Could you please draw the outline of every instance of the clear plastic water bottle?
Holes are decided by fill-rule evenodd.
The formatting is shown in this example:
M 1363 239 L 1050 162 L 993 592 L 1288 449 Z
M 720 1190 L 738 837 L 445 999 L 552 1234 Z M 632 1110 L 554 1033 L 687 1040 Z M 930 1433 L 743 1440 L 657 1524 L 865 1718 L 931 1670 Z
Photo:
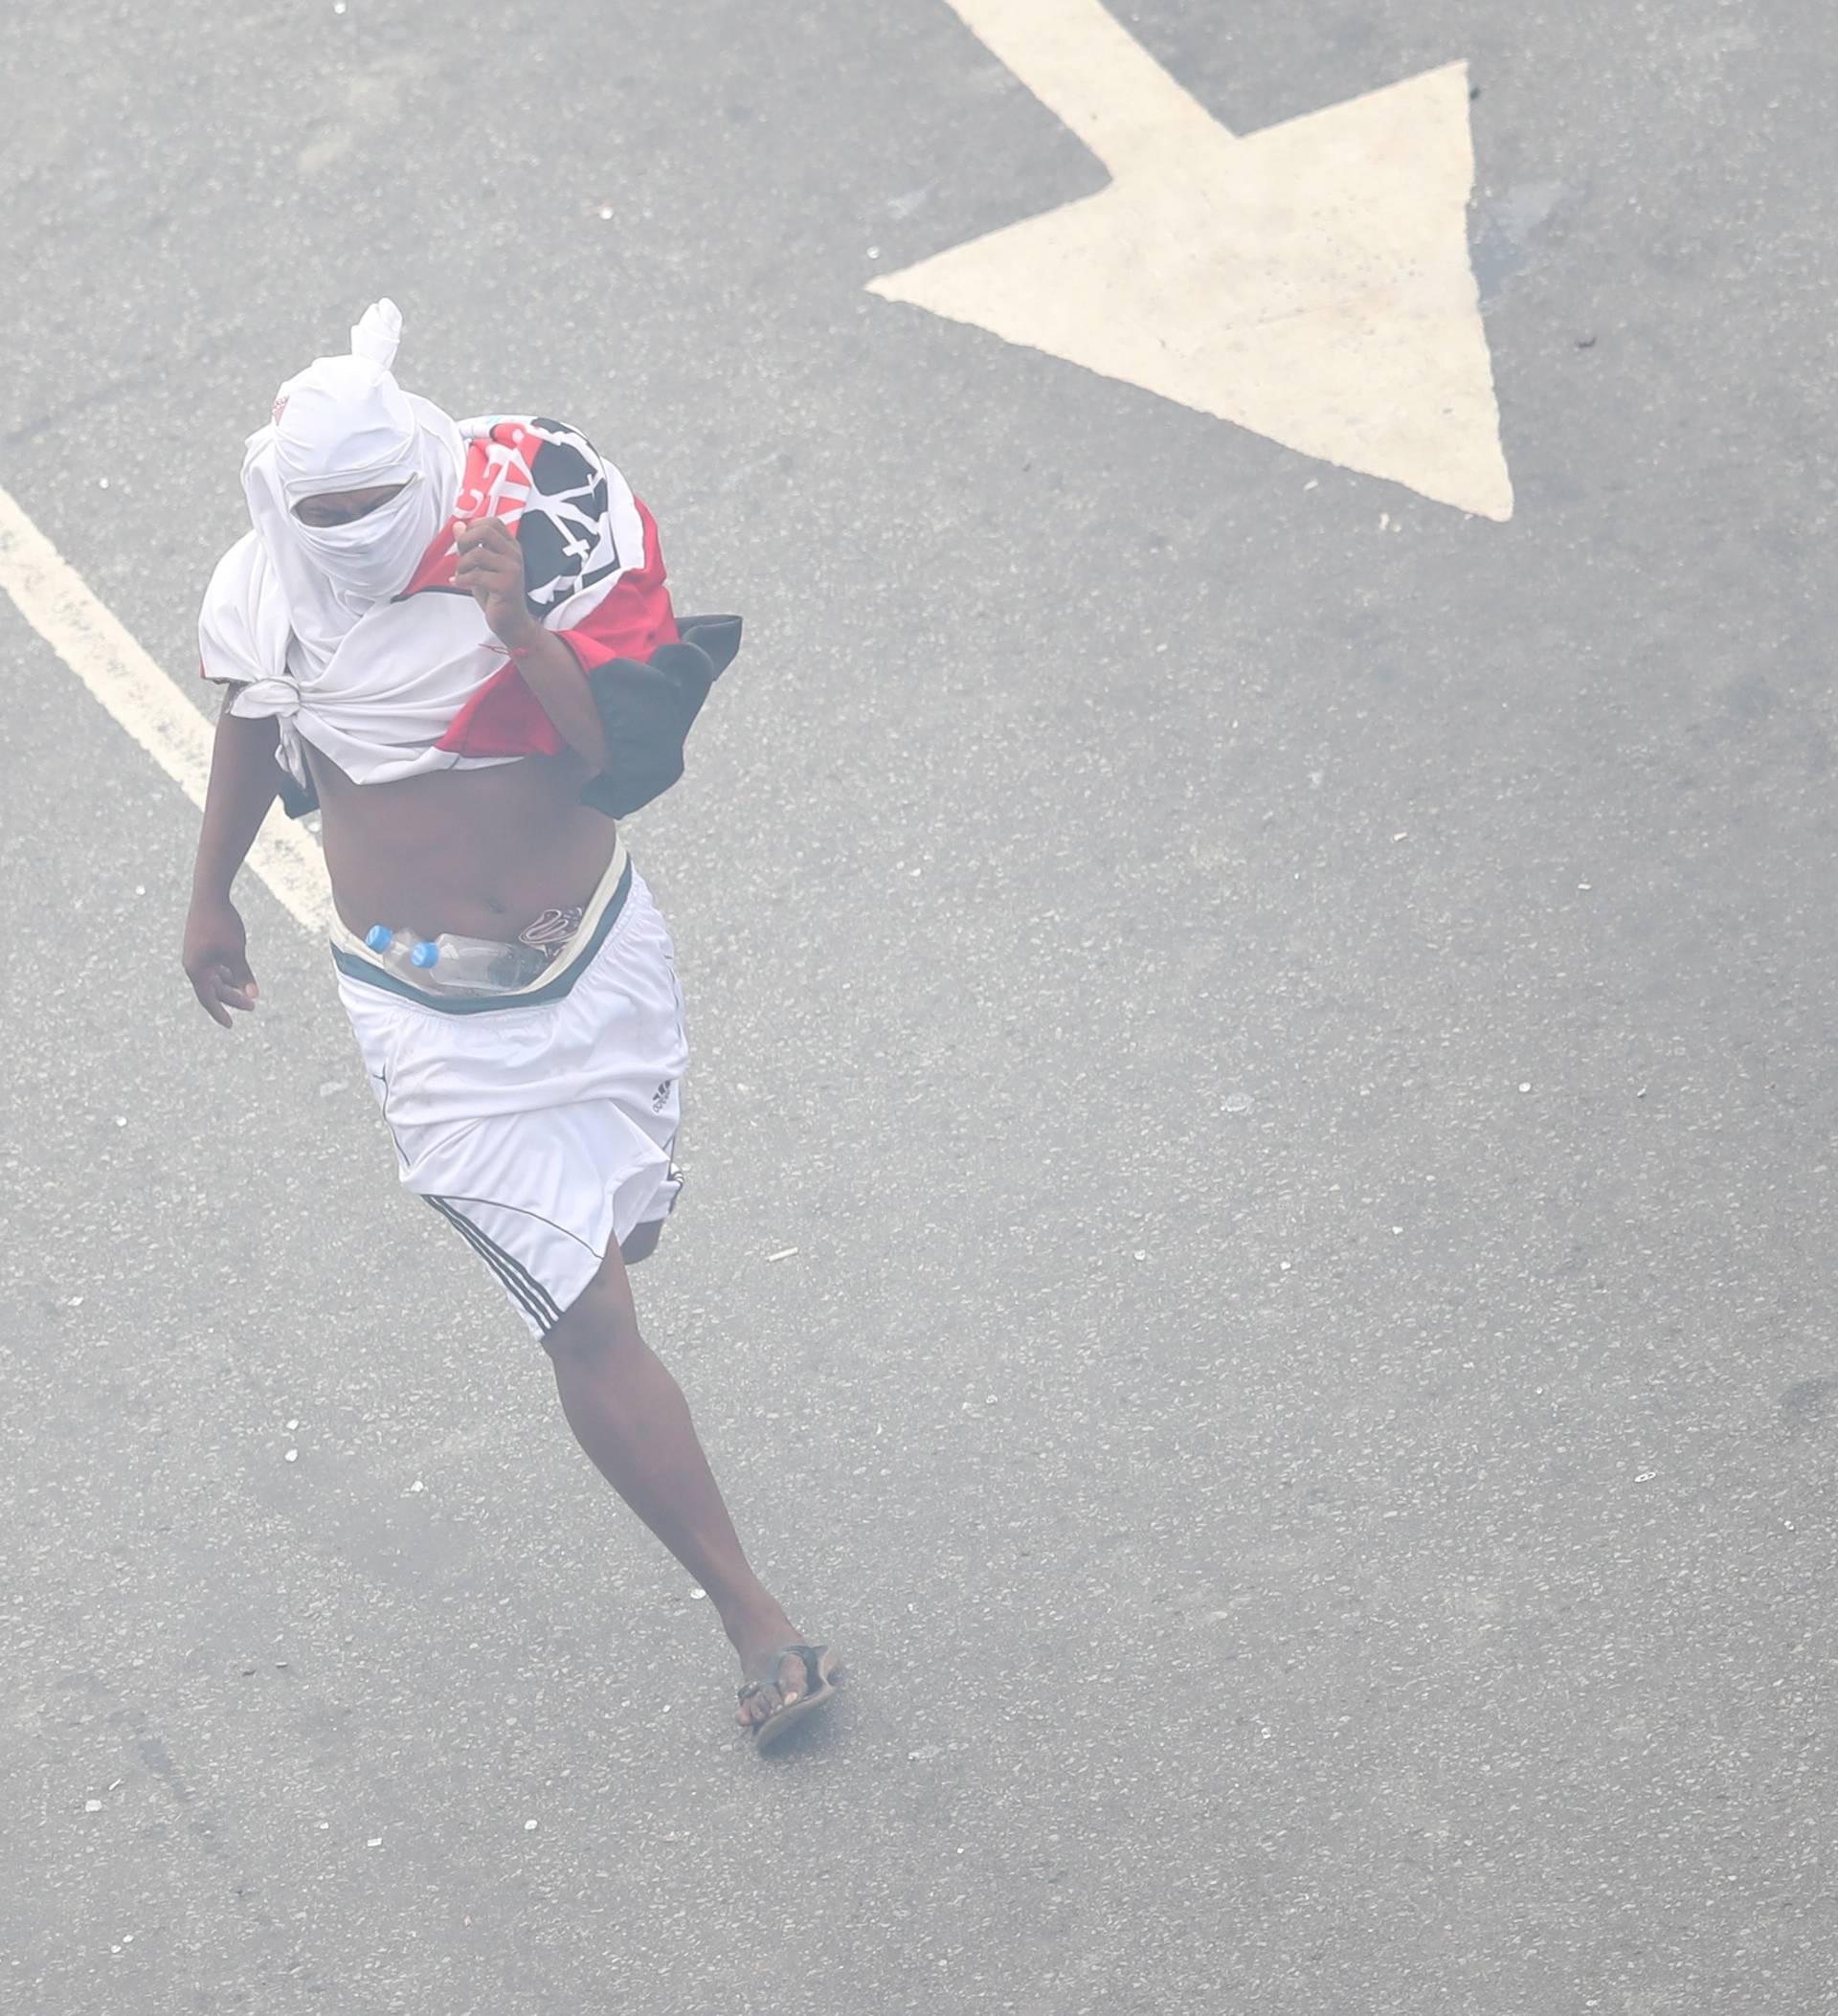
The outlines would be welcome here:
M 537 978 L 549 963 L 544 950 L 534 946 L 442 933 L 432 939 L 417 939 L 409 931 L 378 924 L 366 934 L 366 943 L 379 960 L 417 985 L 433 992 L 478 996 L 514 992 Z

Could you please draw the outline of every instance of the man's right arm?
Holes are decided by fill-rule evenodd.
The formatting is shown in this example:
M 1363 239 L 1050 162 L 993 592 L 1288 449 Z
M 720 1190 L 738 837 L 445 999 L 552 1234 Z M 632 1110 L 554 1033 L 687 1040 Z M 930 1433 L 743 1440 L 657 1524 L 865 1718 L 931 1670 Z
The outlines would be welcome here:
M 226 692 L 217 726 L 184 943 L 183 965 L 203 1008 L 225 1028 L 232 1024 L 227 1009 L 253 1010 L 258 988 L 246 959 L 246 938 L 242 921 L 230 900 L 231 886 L 281 784 L 276 755 L 280 728 L 273 717 L 247 719 L 232 712 L 233 687 Z

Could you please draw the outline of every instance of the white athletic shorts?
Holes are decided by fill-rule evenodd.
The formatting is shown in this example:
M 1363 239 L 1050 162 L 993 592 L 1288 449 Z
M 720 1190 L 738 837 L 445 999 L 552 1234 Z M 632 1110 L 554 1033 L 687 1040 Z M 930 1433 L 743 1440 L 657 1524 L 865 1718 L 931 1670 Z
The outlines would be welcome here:
M 671 943 L 665 925 L 621 845 L 567 951 L 528 987 L 513 995 L 464 998 L 423 992 L 374 961 L 361 942 L 339 927 L 332 947 L 341 995 L 397 1152 L 400 1180 L 444 1217 L 490 1266 L 534 1334 L 543 1338 L 594 1277 L 611 1245 L 624 1243 L 637 1226 L 667 1217 L 682 1187 L 673 1157 L 687 1051 Z

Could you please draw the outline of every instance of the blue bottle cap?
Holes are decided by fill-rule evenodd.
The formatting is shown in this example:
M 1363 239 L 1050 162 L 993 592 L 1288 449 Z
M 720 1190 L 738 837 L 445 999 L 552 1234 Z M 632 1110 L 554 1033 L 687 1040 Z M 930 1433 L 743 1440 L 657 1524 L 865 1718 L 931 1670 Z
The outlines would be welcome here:
M 415 945 L 411 952 L 411 961 L 416 968 L 425 969 L 434 967 L 439 958 L 439 947 L 433 942 L 421 941 Z
M 371 927 L 366 934 L 365 943 L 372 950 L 380 952 L 388 950 L 393 940 L 394 932 L 391 928 L 379 924 Z

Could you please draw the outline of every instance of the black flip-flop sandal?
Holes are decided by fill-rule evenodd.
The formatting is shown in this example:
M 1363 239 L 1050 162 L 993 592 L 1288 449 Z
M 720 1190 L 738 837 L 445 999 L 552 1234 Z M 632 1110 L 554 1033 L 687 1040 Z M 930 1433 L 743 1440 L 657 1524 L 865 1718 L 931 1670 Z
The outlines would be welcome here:
M 777 1648 L 755 1663 L 770 1669 L 771 1680 L 749 1680 L 737 1690 L 737 1700 L 743 1705 L 767 1686 L 776 1686 L 777 1671 L 784 1659 L 795 1656 L 800 1659 L 805 1672 L 805 1689 L 796 1701 L 784 1705 L 763 1723 L 750 1724 L 757 1750 L 772 1748 L 800 1718 L 828 1702 L 835 1693 L 840 1671 L 838 1657 L 825 1646 L 793 1644 Z

